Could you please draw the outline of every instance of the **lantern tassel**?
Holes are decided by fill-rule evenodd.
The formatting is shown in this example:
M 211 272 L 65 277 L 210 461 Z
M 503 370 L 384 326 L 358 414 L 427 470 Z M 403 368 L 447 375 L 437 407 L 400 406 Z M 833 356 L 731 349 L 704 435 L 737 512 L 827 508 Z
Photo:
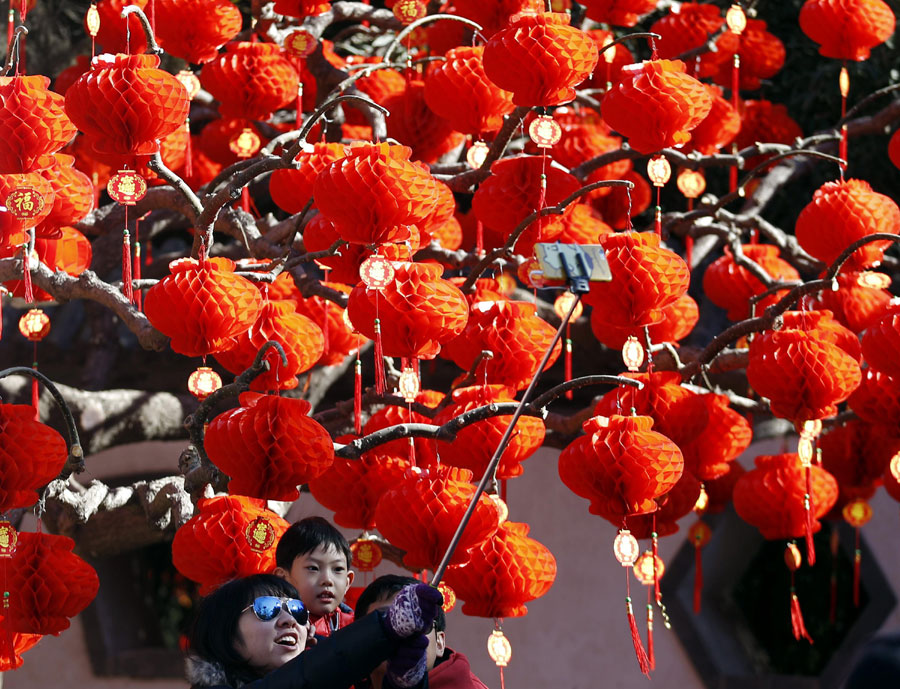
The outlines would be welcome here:
M 34 412 L 34 420 L 39 422 L 39 402 L 40 396 L 39 383 L 37 377 L 32 377 L 31 386 L 31 401 Z M 35 343 L 35 356 L 32 367 L 34 371 L 38 370 L 36 347 L 37 349 L 37 343 Z
M 572 380 L 573 375 L 572 364 L 572 340 L 570 334 L 570 324 L 567 323 L 566 330 L 565 348 L 564 369 L 564 381 L 566 382 Z M 565 392 L 566 399 L 573 400 L 573 390 L 570 389 Z
M 841 115 L 842 121 L 846 116 L 846 111 L 847 99 L 849 92 L 849 74 L 847 70 L 846 63 L 844 63 L 841 69 L 839 79 L 839 85 L 841 97 Z M 841 126 L 841 135 L 839 147 L 839 156 L 843 161 L 847 161 L 848 155 L 848 129 L 846 123 Z M 841 177 L 843 173 L 847 166 L 846 162 L 840 164 Z
M 480 256 L 484 251 L 484 231 L 483 224 L 479 219 L 476 223 L 476 251 Z
M 241 207 L 244 212 L 251 213 L 251 203 L 250 198 L 249 189 L 246 184 L 241 191 Z
M 630 596 L 626 597 L 626 605 L 628 621 L 635 653 L 642 673 L 649 677 L 650 665 L 648 656 L 643 646 L 636 623 Z
M 656 191 L 656 203 L 654 213 L 654 228 L 657 236 L 661 236 L 661 216 L 660 193 L 660 188 L 661 187 L 657 186 Z
M 654 647 L 653 624 L 653 610 L 652 603 L 648 602 L 647 609 L 647 652 L 650 670 L 655 670 L 655 654 Z
M 354 429 L 357 436 L 361 435 L 362 430 L 361 421 L 361 408 L 362 386 L 362 366 L 357 349 L 357 358 L 355 364 L 354 391 Z
M 329 327 L 328 302 L 329 301 L 322 299 L 323 313 L 323 321 L 321 330 L 322 330 L 324 342 L 323 354 L 323 358 L 328 355 L 330 351 L 329 335 L 330 325 Z
M 701 610 L 702 590 L 703 585 L 702 548 L 695 545 L 695 573 L 693 595 L 693 609 L 695 614 L 699 614 Z
M 26 243 L 23 248 L 23 270 L 24 296 L 27 303 L 34 303 L 34 298 L 30 267 L 30 243 Z
M 185 154 L 185 160 L 183 170 L 186 180 L 190 181 L 193 176 L 192 145 L 190 127 L 190 118 L 188 117 L 185 122 L 186 137 Z
M 134 272 L 134 278 L 139 281 L 141 278 L 141 247 L 140 242 L 136 240 L 135 245 L 135 258 L 133 266 Z M 138 311 L 142 311 L 142 291 L 139 289 L 135 289 L 133 302 L 138 310 Z
M 375 368 L 375 384 L 376 394 L 383 395 L 386 388 L 386 384 L 384 366 L 384 358 L 383 343 L 381 334 L 380 319 L 376 317 L 375 322 L 374 364 Z
M 792 571 L 790 592 L 791 600 L 791 618 L 793 635 L 796 640 L 805 639 L 812 645 L 813 640 L 809 635 L 804 623 L 799 601 L 795 591 L 794 582 L 794 575 Z
M 808 564 L 812 567 L 816 562 L 815 547 L 813 537 L 813 518 L 811 504 L 811 467 L 806 466 L 806 493 L 804 497 L 804 505 L 806 518 L 805 531 L 805 539 Z
M 133 290 L 132 271 L 130 235 L 126 227 L 123 233 L 122 254 L 122 269 L 123 293 L 128 300 L 133 303 L 134 297 Z
M 861 550 L 860 547 L 860 532 L 859 528 L 855 528 L 855 544 L 853 570 L 853 601 L 854 607 L 859 607 L 860 587 Z

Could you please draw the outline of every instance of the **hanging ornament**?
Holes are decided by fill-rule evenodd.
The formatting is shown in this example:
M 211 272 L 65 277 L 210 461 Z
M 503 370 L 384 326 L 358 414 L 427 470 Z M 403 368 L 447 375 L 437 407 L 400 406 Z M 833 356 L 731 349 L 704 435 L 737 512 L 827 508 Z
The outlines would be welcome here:
M 49 333 L 51 325 L 50 319 L 44 311 L 40 309 L 31 309 L 19 319 L 18 325 L 20 333 L 28 339 L 34 342 L 39 342 Z
M 257 153 L 261 146 L 261 140 L 258 134 L 250 127 L 245 127 L 230 139 L 229 144 L 229 149 L 240 159 L 246 159 L 251 157 Z
M 564 358 L 564 382 L 572 379 L 572 360 L 573 342 L 571 336 L 571 323 L 579 318 L 583 312 L 583 305 L 579 299 L 575 306 L 571 316 L 566 323 Z M 568 314 L 574 300 L 578 299 L 575 294 L 567 290 L 558 296 L 554 303 L 554 311 L 561 320 Z M 565 392 L 566 399 L 573 399 L 573 390 L 569 390 Z
M 35 189 L 31 187 L 17 187 L 8 194 L 4 203 L 6 210 L 19 220 L 24 221 L 31 220 L 40 216 L 45 207 L 45 203 L 41 194 Z
M 511 645 L 508 640 L 500 629 L 494 629 L 488 639 L 487 646 L 488 653 L 490 657 L 500 669 L 508 666 L 512 653 Z
M 406 402 L 411 403 L 415 402 L 420 389 L 419 376 L 413 368 L 408 367 L 403 369 L 398 380 L 398 390 Z
M 793 635 L 796 640 L 804 639 L 810 643 L 814 642 L 806 630 L 798 597 L 796 593 L 795 582 L 795 572 L 801 566 L 802 560 L 800 552 L 795 543 L 792 542 L 787 545 L 784 555 L 784 561 L 791 574 L 790 595 L 791 619 Z
M 616 558 L 626 571 L 626 611 L 635 652 L 641 670 L 644 674 L 649 676 L 650 664 L 649 658 L 643 646 L 637 629 L 630 592 L 630 580 L 627 573 L 627 569 L 633 567 L 640 553 L 639 545 L 636 538 L 626 529 L 620 529 L 613 543 L 613 550 Z
M 613 550 L 616 558 L 623 567 L 632 567 L 638 558 L 640 551 L 639 545 L 637 540 L 628 529 L 620 529 L 613 543 Z
M 428 11 L 427 4 L 419 0 L 398 0 L 394 5 L 392 10 L 394 15 L 402 24 L 407 25 L 426 16 Z
M 550 148 L 559 142 L 562 136 L 562 129 L 558 123 L 549 115 L 542 115 L 535 118 L 528 127 L 528 131 L 530 139 L 539 148 Z
M 201 366 L 192 373 L 188 380 L 188 389 L 198 400 L 202 401 L 222 387 L 222 379 L 211 367 Z
M 872 508 L 866 500 L 859 498 L 848 503 L 842 510 L 842 516 L 855 530 L 854 568 L 853 587 L 853 603 L 855 607 L 859 607 L 861 553 L 860 540 L 860 528 L 870 521 L 873 513 Z
M 467 152 L 466 159 L 469 166 L 473 169 L 478 169 L 483 165 L 489 151 L 488 145 L 484 142 L 480 141 L 475 141 Z
M 380 564 L 383 558 L 383 552 L 381 547 L 376 541 L 369 538 L 359 538 L 350 545 L 352 560 L 351 566 L 356 570 L 364 572 L 371 572 Z
M 383 256 L 374 253 L 373 255 L 364 260 L 359 269 L 360 278 L 365 284 L 370 289 L 380 290 L 385 288 L 393 282 L 395 275 L 395 270 L 391 262 Z
M 703 579 L 702 564 L 702 549 L 708 544 L 712 537 L 712 533 L 711 529 L 707 523 L 700 518 L 689 528 L 688 537 L 695 549 L 695 574 L 693 596 L 693 607 L 695 615 L 700 612 L 701 606 Z
M 634 575 L 641 584 L 647 586 L 653 586 L 656 579 L 661 579 L 665 570 L 665 566 L 663 561 L 658 555 L 654 555 L 651 550 L 646 550 L 637 558 L 632 567 Z
M 85 24 L 91 39 L 92 46 L 91 57 L 93 58 L 95 51 L 95 43 L 96 37 L 100 29 L 101 21 L 99 12 L 96 3 L 92 2 L 85 15 Z
M 622 348 L 622 358 L 625 365 L 630 372 L 637 372 L 643 363 L 645 356 L 644 348 L 635 336 L 629 336 Z
M 314 52 L 318 44 L 315 36 L 303 29 L 296 29 L 286 36 L 284 42 L 284 49 L 296 57 L 301 58 L 307 57 Z
M 147 183 L 136 171 L 125 169 L 117 172 L 109 181 L 107 185 L 107 190 L 111 198 L 117 202 L 126 205 L 134 205 L 139 201 L 143 199 L 147 191 Z
M 661 188 L 669 181 L 671 174 L 671 167 L 667 159 L 663 156 L 657 156 L 652 158 L 648 161 L 647 168 L 648 175 L 652 183 L 656 189 L 656 202 L 654 216 L 654 227 L 657 235 L 661 235 L 661 211 L 660 198 Z
M 443 599 L 442 608 L 445 614 L 449 613 L 455 608 L 457 600 L 457 596 L 453 588 L 444 582 L 443 581 L 438 584 L 438 590 L 442 593 Z

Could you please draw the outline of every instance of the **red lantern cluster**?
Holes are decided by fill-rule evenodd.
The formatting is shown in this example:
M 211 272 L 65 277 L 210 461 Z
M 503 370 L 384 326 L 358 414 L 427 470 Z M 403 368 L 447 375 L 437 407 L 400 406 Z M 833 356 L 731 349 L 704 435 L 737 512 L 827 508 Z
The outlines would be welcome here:
M 36 491 L 56 477 L 62 469 L 68 454 L 65 441 L 57 431 L 35 420 L 35 409 L 29 405 L 0 404 L 0 514 L 12 509 L 28 507 L 36 503 L 39 497 Z
M 0 77 L 0 138 L 4 143 L 0 152 L 0 173 L 19 173 L 31 171 L 43 166 L 39 164 L 41 157 L 59 150 L 75 135 L 76 129 L 65 112 L 63 97 L 47 89 L 50 81 L 47 77 L 35 75 L 31 76 Z
M 858 498 L 869 499 L 874 493 L 878 482 L 888 467 L 891 460 L 900 450 L 900 435 L 895 428 L 887 425 L 869 423 L 855 419 L 822 435 L 817 443 L 822 452 L 822 467 L 834 476 L 838 483 L 839 499 L 836 505 L 840 509 L 848 502 Z
M 386 119 L 388 136 L 409 147 L 412 151 L 411 159 L 427 163 L 434 163 L 442 156 L 463 143 L 464 135 L 454 129 L 448 121 L 438 115 L 427 104 L 425 82 L 418 80 L 410 80 L 405 85 L 404 89 L 385 98 L 383 104 L 391 114 Z
M 737 412 L 730 408 L 727 396 L 715 394 L 700 395 L 699 400 L 705 405 L 708 420 L 703 430 L 689 442 L 681 445 L 686 468 L 699 479 L 705 481 L 717 479 L 728 473 L 730 465 L 750 444 L 752 437 L 752 429 L 747 420 Z
M 240 12 L 236 6 L 227 0 L 154 0 L 153 10 L 156 16 L 155 29 L 160 46 L 167 52 L 191 63 L 200 64 L 206 63 L 216 58 L 218 54 L 218 49 L 234 37 L 241 30 L 242 20 Z
M 659 57 L 667 59 L 675 58 L 684 53 L 699 48 L 723 26 L 724 19 L 719 8 L 713 4 L 686 2 L 675 7 L 651 25 L 650 31 L 659 35 L 656 45 Z M 730 56 L 736 52 L 738 39 L 731 31 L 722 31 L 715 42 L 716 50 L 704 51 L 699 57 L 699 69 L 695 75 L 699 78 L 710 77 L 717 73 L 723 65 L 731 66 Z

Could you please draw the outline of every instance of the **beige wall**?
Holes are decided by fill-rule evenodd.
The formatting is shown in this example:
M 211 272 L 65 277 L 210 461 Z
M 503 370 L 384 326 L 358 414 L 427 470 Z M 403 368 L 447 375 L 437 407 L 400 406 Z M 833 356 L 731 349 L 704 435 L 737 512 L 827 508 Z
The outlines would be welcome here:
M 528 616 L 504 621 L 504 630 L 513 647 L 513 657 L 504 677 L 509 689 L 540 689 L 560 686 L 566 689 L 628 689 L 648 686 L 637 668 L 624 611 L 624 576 L 610 549 L 616 530 L 606 522 L 587 513 L 587 502 L 573 495 L 558 479 L 555 450 L 544 449 L 525 463 L 525 475 L 509 483 L 510 519 L 531 524 L 531 536 L 548 546 L 558 559 L 557 582 L 545 597 L 528 605 Z M 4 689 L 43 689 L 47 687 L 175 689 L 186 685 L 177 681 L 139 681 L 122 678 L 102 679 L 91 676 L 82 629 L 76 618 L 71 629 L 57 638 L 47 638 L 25 656 L 24 668 L 4 676 Z M 500 688 L 498 670 L 486 655 L 485 642 L 493 627 L 492 620 L 462 616 L 458 607 L 448 616 L 448 639 L 450 646 L 467 654 L 476 673 L 493 689 Z M 900 551 L 897 547 L 898 505 L 881 491 L 872 503 L 876 514 L 864 533 L 895 588 L 900 590 Z M 182 447 L 181 443 L 155 443 L 149 448 L 124 448 L 88 459 L 88 465 L 99 475 L 132 472 L 134 466 L 174 466 Z M 702 686 L 674 633 L 656 625 L 657 670 L 653 678 L 658 685 L 691 689 Z M 306 493 L 292 509 L 289 518 L 318 514 L 332 516 Z M 681 532 L 661 542 L 661 557 L 670 560 L 683 541 Z M 900 612 L 895 610 L 884 628 L 900 628 Z M 780 444 L 760 447 L 754 454 L 776 451 Z M 397 570 L 385 565 L 378 573 Z

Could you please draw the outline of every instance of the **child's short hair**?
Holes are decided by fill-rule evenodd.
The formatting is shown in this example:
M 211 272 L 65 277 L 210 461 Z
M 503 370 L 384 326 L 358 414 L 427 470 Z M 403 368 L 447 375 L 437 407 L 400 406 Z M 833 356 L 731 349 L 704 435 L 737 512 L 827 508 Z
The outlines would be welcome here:
M 296 557 L 309 553 L 321 546 L 333 546 L 339 553 L 343 553 L 346 558 L 348 569 L 351 565 L 352 555 L 348 541 L 329 521 L 321 517 L 314 516 L 305 518 L 291 525 L 283 534 L 276 548 L 276 565 L 289 572 Z
M 407 586 L 423 583 L 417 579 L 407 576 L 392 574 L 386 574 L 378 577 L 365 588 L 357 600 L 355 611 L 355 619 L 360 619 L 369 613 L 370 607 L 377 602 L 390 598 Z M 439 631 L 446 631 L 446 619 L 443 609 L 439 608 L 434 621 L 434 630 Z

